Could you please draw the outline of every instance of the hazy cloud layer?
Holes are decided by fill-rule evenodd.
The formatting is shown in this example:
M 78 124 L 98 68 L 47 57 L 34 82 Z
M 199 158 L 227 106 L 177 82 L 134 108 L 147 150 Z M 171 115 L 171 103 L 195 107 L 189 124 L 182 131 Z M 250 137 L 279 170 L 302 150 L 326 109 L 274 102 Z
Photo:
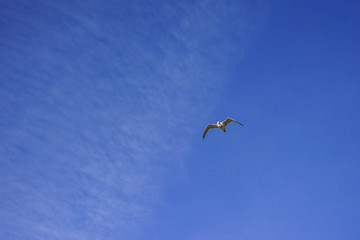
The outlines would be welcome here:
M 208 1 L 186 2 L 182 3 L 165 1 L 132 1 L 128 3 L 92 1 L 77 3 L 68 2 L 46 3 L 41 1 L 19 3 L 11 2 L 3 3 L 0 17 L 2 25 L 0 44 L 1 53 L 0 112 L 1 205 L 0 234 L 1 239 L 117 239 L 121 236 L 126 236 L 143 223 L 152 211 L 152 205 L 156 202 L 165 177 L 189 147 L 187 143 L 192 136 L 190 129 L 202 126 L 203 122 L 198 117 L 208 113 L 207 103 L 214 104 L 220 93 L 228 62 L 241 56 L 249 29 L 251 3 Z M 224 25 L 230 18 L 232 25 Z

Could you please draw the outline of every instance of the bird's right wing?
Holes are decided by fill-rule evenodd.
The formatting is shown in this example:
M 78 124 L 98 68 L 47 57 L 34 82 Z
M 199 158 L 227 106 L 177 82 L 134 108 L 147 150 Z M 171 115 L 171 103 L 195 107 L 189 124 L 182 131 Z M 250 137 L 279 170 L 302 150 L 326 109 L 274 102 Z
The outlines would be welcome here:
M 209 129 L 217 128 L 219 127 L 215 124 L 208 124 L 205 129 L 203 136 L 203 140 L 205 137 L 205 136 L 207 133 Z
M 235 122 L 243 126 L 243 124 L 229 117 L 224 121 L 223 122 L 223 123 L 225 126 L 229 124 L 231 122 Z

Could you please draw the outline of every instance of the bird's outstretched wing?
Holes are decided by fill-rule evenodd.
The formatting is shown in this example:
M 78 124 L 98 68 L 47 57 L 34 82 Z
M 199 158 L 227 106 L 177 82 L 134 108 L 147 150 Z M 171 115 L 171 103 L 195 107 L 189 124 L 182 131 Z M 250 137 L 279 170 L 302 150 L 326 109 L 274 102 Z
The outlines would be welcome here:
M 207 133 L 209 129 L 217 128 L 219 127 L 215 124 L 208 124 L 205 129 L 203 136 L 203 140 L 205 137 L 205 136 Z
M 225 126 L 231 122 L 235 122 L 243 126 L 245 126 L 239 122 L 237 122 L 237 121 L 233 119 L 228 117 L 225 121 L 221 122 L 224 124 L 222 125 L 226 125 Z

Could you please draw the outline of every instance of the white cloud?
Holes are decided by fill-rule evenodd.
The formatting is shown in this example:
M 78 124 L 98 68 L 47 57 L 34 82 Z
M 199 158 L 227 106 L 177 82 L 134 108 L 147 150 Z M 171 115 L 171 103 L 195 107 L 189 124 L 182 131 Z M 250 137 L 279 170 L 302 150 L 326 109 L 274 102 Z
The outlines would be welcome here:
M 10 220 L 9 229 L 19 230 L 18 235 L 31 236 L 36 239 L 118 239 L 140 227 L 152 211 L 153 205 L 158 199 L 166 175 L 189 148 L 188 140 L 193 136 L 191 130 L 202 126 L 203 122 L 200 117 L 210 112 L 206 104 L 215 103 L 224 80 L 226 60 L 229 55 L 242 54 L 245 24 L 242 6 L 228 6 L 217 1 L 200 1 L 190 4 L 166 3 L 153 7 L 149 1 L 143 5 L 132 4 L 105 5 L 93 6 L 86 4 L 74 10 L 76 6 L 37 6 L 47 8 L 48 14 L 29 16 L 18 23 L 28 42 L 18 39 L 8 44 L 16 48 L 9 52 L 10 58 L 7 78 L 14 80 L 3 85 L 7 95 L 5 99 L 11 106 L 20 106 L 5 111 L 5 117 L 18 116 L 13 125 L 1 128 L 1 132 L 8 138 L 0 153 L 5 159 L 4 179 L 9 184 L 3 192 L 8 195 L 3 213 Z

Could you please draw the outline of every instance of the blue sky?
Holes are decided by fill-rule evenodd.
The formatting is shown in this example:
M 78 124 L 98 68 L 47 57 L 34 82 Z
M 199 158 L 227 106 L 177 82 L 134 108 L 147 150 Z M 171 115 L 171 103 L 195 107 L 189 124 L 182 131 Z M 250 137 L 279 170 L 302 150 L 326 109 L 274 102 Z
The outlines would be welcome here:
M 360 91 L 359 5 L 358 1 L 212 1 L 1 1 L 0 16 L 0 239 L 38 239 L 190 239 L 251 239 L 255 240 L 286 239 L 359 239 L 360 235 L 360 146 Z M 203 141 L 202 134 L 206 124 L 224 120 L 228 115 L 243 123 L 244 127 L 232 124 L 227 127 L 228 133 L 212 129 Z

